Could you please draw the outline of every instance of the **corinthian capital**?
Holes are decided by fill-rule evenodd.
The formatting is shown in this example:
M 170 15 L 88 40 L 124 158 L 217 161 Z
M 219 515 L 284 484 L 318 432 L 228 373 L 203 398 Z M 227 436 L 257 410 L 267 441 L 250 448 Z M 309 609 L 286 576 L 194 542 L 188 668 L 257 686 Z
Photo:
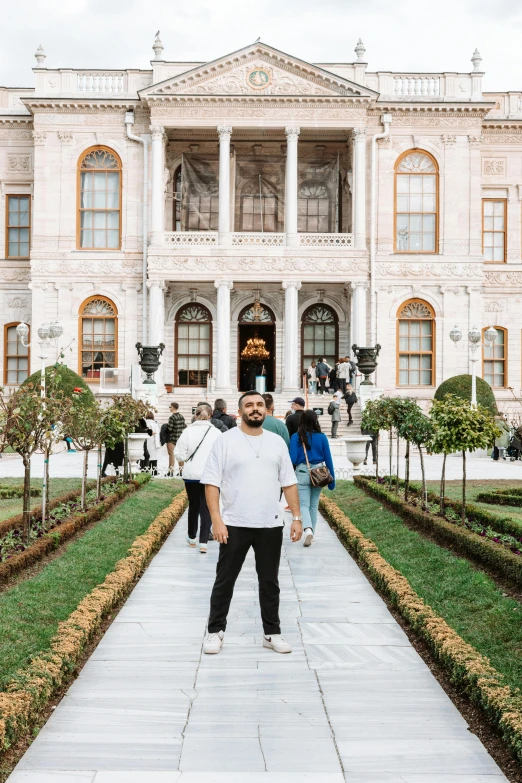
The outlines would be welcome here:
M 366 129 L 364 128 L 355 128 L 353 129 L 352 130 L 352 139 L 355 141 L 360 141 L 365 139 L 366 135 Z
M 285 129 L 285 133 L 289 142 L 292 141 L 297 142 L 300 132 L 300 128 L 293 126 L 286 126 Z
M 230 137 L 232 133 L 232 127 L 228 126 L 218 126 L 217 129 L 218 134 L 220 138 L 220 140 L 224 137 L 228 136 L 230 139 Z
M 151 125 L 150 128 L 151 133 L 153 140 L 156 139 L 162 139 L 164 135 L 164 126 L 160 125 Z

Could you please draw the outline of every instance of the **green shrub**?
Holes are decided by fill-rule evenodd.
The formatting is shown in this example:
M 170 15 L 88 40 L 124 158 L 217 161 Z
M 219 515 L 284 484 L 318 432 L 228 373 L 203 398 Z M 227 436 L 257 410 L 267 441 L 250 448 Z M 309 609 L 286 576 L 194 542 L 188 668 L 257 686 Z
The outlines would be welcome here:
M 45 373 L 46 387 L 46 392 L 48 396 L 54 397 L 58 391 L 62 391 L 65 397 L 70 398 L 75 388 L 81 388 L 84 392 L 78 397 L 82 404 L 90 404 L 94 402 L 94 395 L 86 382 L 76 373 L 65 365 L 57 363 L 57 364 L 46 367 Z M 40 370 L 28 377 L 24 384 L 32 383 L 36 389 L 40 387 L 41 377 Z
M 519 493 L 511 493 L 513 494 L 490 492 L 478 493 L 476 500 L 479 502 L 495 505 L 503 505 L 515 507 L 522 507 L 522 495 Z
M 461 374 L 463 375 L 454 376 L 440 384 L 435 393 L 434 399 L 439 400 L 443 400 L 447 394 L 453 394 L 460 398 L 471 402 L 471 394 L 472 376 L 468 374 Z M 488 383 L 477 376 L 476 383 L 477 403 L 491 412 L 492 415 L 497 415 L 498 411 L 494 395 L 492 390 Z

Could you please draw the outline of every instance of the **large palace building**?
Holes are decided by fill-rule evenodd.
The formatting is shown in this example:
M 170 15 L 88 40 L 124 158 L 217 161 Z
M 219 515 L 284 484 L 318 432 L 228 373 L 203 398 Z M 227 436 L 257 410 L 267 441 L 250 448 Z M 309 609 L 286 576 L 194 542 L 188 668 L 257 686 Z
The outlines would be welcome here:
M 128 368 L 137 362 L 136 343 L 166 346 L 158 385 L 172 384 L 177 395 L 199 395 L 209 382 L 224 394 L 251 386 L 251 362 L 240 358 L 250 338 L 264 342 L 267 389 L 279 392 L 296 391 L 311 360 L 350 355 L 352 345 L 382 345 L 376 379 L 379 389 L 428 400 L 442 380 L 471 368 L 466 334 L 472 326 L 497 328 L 495 347 L 481 347 L 476 371 L 492 385 L 500 401 L 521 388 L 522 208 L 522 92 L 482 93 L 481 55 L 473 53 L 471 72 L 410 73 L 368 72 L 363 42 L 357 43 L 355 62 L 311 64 L 259 42 L 210 62 L 168 62 L 158 35 L 150 70 L 101 70 L 47 69 L 42 47 L 36 52 L 35 87 L 0 89 L 0 315 L 3 334 L 0 368 L 4 385 L 14 387 L 39 365 L 36 330 L 42 323 L 58 319 L 64 328 L 65 361 L 97 389 L 106 368 Z M 34 331 L 29 352 L 17 338 L 16 325 L 24 319 Z M 465 335 L 456 347 L 449 337 L 455 323 Z

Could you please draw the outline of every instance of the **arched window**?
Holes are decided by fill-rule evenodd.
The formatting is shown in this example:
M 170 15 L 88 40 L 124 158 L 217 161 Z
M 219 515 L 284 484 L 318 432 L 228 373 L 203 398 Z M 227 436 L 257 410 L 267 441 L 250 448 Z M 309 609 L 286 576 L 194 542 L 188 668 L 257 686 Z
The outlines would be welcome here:
M 409 151 L 401 156 L 396 163 L 395 188 L 396 221 L 395 232 L 395 253 L 437 253 L 438 209 L 438 174 L 436 161 L 427 153 L 419 151 Z
M 178 232 L 181 231 L 181 219 L 182 197 L 182 166 L 180 165 L 175 172 L 173 180 L 173 194 L 174 204 L 173 208 L 174 212 L 173 219 L 174 217 L 174 231 Z
M 412 299 L 403 304 L 398 311 L 397 339 L 398 343 L 398 361 L 397 382 L 399 386 L 433 386 L 435 377 L 434 373 L 435 363 L 435 316 L 431 306 L 422 300 Z
M 302 319 L 302 367 L 305 371 L 310 365 L 312 360 L 318 361 L 322 357 L 326 358 L 327 363 L 333 367 L 338 357 L 338 321 L 337 316 L 333 309 L 325 304 L 319 303 L 310 306 L 304 311 Z
M 176 352 L 176 362 L 175 375 L 178 386 L 207 386 L 207 376 L 211 373 L 212 318 L 208 309 L 199 303 L 189 303 L 179 310 L 176 317 L 176 334 L 175 338 Z
M 507 358 L 508 336 L 507 330 L 501 327 L 495 326 L 497 337 L 495 341 L 492 345 L 487 343 L 483 338 L 483 352 L 482 356 L 483 364 L 483 379 L 493 388 L 507 388 Z M 487 329 L 483 329 L 483 335 L 486 330 Z
M 121 162 L 116 153 L 105 147 L 96 147 L 85 152 L 79 163 L 78 176 L 78 247 L 82 249 L 119 249 L 121 245 Z
M 16 332 L 16 328 L 20 322 L 7 323 L 4 327 L 4 385 L 19 385 L 24 382 L 29 375 L 29 348 L 23 345 Z M 26 342 L 30 339 L 28 334 Z
M 101 369 L 117 367 L 117 310 L 113 302 L 103 296 L 93 296 L 86 300 L 80 309 L 79 340 L 80 344 L 79 373 L 84 379 L 99 379 Z

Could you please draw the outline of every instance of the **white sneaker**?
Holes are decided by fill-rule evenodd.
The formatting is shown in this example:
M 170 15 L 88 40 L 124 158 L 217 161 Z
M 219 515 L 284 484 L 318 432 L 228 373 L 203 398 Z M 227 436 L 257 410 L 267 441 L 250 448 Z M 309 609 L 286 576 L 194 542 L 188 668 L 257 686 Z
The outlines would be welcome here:
M 207 544 L 201 542 L 199 547 L 200 553 L 207 553 Z
M 273 650 L 278 653 L 291 653 L 292 649 L 291 645 L 283 639 L 283 637 L 279 634 L 273 634 L 268 637 L 266 636 L 263 637 L 263 647 Z
M 187 534 L 186 540 L 189 546 L 193 548 L 196 547 L 196 539 L 191 539 Z
M 303 546 L 305 547 L 309 547 L 312 543 L 314 539 L 314 537 L 313 530 L 310 528 L 306 528 L 304 532 L 303 542 Z
M 222 646 L 224 638 L 224 633 L 225 632 L 221 631 L 217 633 L 208 633 L 203 646 L 203 652 L 206 654 L 218 654 Z

